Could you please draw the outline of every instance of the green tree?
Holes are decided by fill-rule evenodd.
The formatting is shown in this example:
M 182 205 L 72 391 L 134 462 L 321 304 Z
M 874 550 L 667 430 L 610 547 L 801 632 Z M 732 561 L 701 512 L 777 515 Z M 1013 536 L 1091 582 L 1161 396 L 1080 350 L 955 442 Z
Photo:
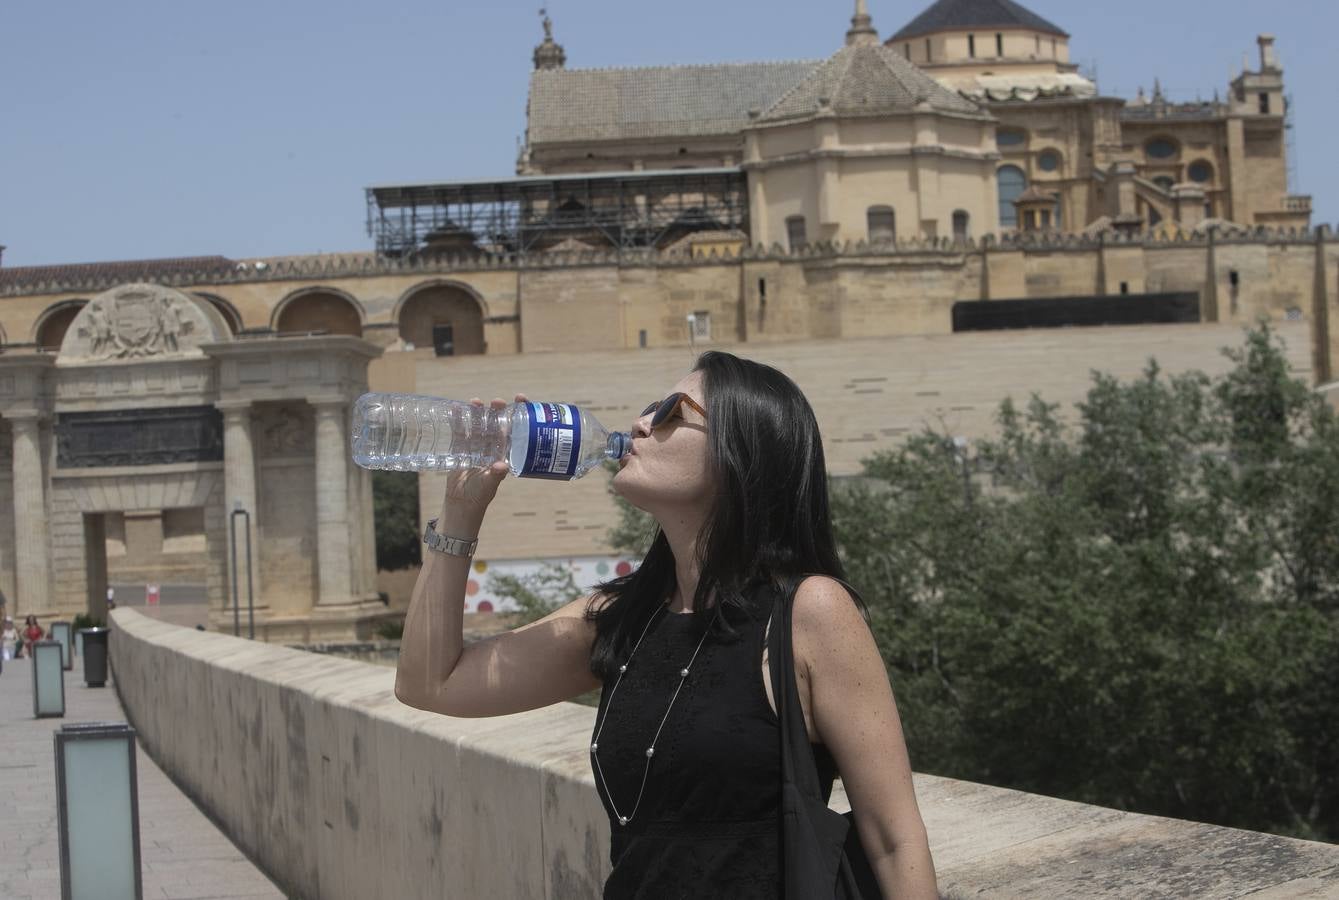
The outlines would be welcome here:
M 375 470 L 373 474 L 373 503 L 377 567 L 381 570 L 396 570 L 421 564 L 421 537 L 419 530 L 418 473 Z
M 849 573 L 870 604 L 875 633 L 898 696 L 913 760 L 922 770 L 1105 805 L 1319 839 L 1339 839 L 1339 555 L 1339 426 L 1329 405 L 1290 375 L 1277 338 L 1263 324 L 1228 354 L 1236 366 L 1218 380 L 1196 373 L 1167 378 L 1154 363 L 1129 384 L 1099 373 L 1073 417 L 1034 396 L 1024 409 L 1002 403 L 997 435 L 965 446 L 940 431 L 928 431 L 866 461 L 864 477 L 834 485 L 834 523 Z
M 568 566 L 550 563 L 529 574 L 520 576 L 497 574 L 490 575 L 490 588 L 498 597 L 512 600 L 520 609 L 519 617 L 512 627 L 517 627 L 540 619 L 582 595 Z

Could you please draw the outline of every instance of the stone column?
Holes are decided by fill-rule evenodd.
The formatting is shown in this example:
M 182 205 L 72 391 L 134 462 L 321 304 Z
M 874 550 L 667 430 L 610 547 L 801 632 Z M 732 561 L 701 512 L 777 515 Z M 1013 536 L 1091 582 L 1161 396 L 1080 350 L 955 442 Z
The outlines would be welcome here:
M 1216 228 L 1210 227 L 1207 234 L 1206 261 L 1206 268 L 1205 281 L 1201 296 L 1201 317 L 1204 322 L 1217 322 L 1219 318 L 1218 278 L 1216 260 Z
M 46 482 L 42 458 L 40 420 L 36 414 L 10 416 L 13 438 L 13 492 L 15 525 L 16 599 L 14 611 L 17 617 L 32 612 L 47 613 L 51 608 L 50 584 L 51 574 L 49 544 L 49 527 L 46 503 Z
M 363 564 L 365 583 L 363 590 L 368 593 L 375 593 L 377 589 L 377 573 L 375 537 L 373 487 L 371 471 L 356 466 L 359 473 L 364 517 L 362 523 Z
M 346 448 L 346 467 L 348 478 L 348 534 L 350 543 L 351 577 L 351 590 L 355 600 L 364 600 L 375 594 L 375 537 L 370 472 L 352 463 Z
M 352 601 L 348 476 L 347 467 L 351 465 L 344 424 L 347 402 L 341 398 L 312 400 L 316 419 L 316 515 L 319 594 L 315 606 L 321 607 L 347 604 Z
M 237 596 L 245 629 L 248 589 L 253 590 L 257 609 L 263 605 L 260 579 L 258 527 L 259 513 L 257 502 L 255 457 L 253 443 L 251 402 L 247 400 L 221 402 L 215 405 L 222 411 L 224 422 L 225 530 L 229 552 L 224 564 L 228 576 L 225 593 L 228 607 L 232 605 L 232 553 L 233 511 L 241 507 L 249 513 L 251 560 L 247 559 L 247 532 L 239 521 L 236 526 L 236 551 L 238 587 Z M 249 585 L 245 581 L 249 562 L 253 579 Z

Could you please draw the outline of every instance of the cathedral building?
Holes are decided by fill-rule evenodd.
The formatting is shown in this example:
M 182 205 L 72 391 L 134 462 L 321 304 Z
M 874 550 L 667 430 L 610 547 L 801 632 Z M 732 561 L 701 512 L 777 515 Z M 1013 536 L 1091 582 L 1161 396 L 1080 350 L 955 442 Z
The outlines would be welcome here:
M 739 171 L 747 182 L 747 227 L 739 237 L 755 245 L 975 236 L 1019 230 L 1137 232 L 1161 225 L 1192 230 L 1208 219 L 1244 225 L 1307 226 L 1311 198 L 1289 194 L 1285 147 L 1286 103 L 1282 73 L 1271 36 L 1260 35 L 1258 70 L 1244 70 L 1230 83 L 1225 100 L 1172 104 L 1158 88 L 1130 100 L 1106 95 L 1070 61 L 1070 34 L 1011 0 L 939 0 L 883 41 L 860 0 L 843 45 L 826 60 L 610 69 L 573 69 L 546 22 L 546 38 L 535 52 L 528 107 L 528 130 L 517 173 L 524 176 L 710 169 Z

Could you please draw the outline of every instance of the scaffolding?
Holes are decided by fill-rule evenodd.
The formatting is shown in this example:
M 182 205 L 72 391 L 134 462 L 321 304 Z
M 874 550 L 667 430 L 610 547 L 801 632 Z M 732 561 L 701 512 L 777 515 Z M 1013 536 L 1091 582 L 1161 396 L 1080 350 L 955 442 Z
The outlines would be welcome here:
M 530 253 L 543 251 L 569 241 L 604 249 L 662 248 L 693 232 L 727 230 L 748 233 L 746 175 L 737 168 L 694 169 L 517 177 L 506 180 L 374 186 L 366 189 L 368 232 L 381 256 L 404 258 L 431 251 L 452 252 Z

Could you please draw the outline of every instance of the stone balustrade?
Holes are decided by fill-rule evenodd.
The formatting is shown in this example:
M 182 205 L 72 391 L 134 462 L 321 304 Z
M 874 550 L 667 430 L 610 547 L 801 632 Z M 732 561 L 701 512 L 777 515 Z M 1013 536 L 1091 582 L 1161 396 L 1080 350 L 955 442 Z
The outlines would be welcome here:
M 587 751 L 596 710 L 571 703 L 494 719 L 453 719 L 407 708 L 393 696 L 393 669 L 173 626 L 123 608 L 112 612 L 111 657 L 123 706 L 151 756 L 290 896 L 306 898 L 432 897 L 511 900 L 597 898 L 609 870 L 607 818 L 594 788 Z M 927 775 L 915 778 L 943 894 L 949 897 L 1321 897 L 1339 894 L 1339 846 L 1125 812 Z M 839 787 L 833 808 L 848 809 Z

